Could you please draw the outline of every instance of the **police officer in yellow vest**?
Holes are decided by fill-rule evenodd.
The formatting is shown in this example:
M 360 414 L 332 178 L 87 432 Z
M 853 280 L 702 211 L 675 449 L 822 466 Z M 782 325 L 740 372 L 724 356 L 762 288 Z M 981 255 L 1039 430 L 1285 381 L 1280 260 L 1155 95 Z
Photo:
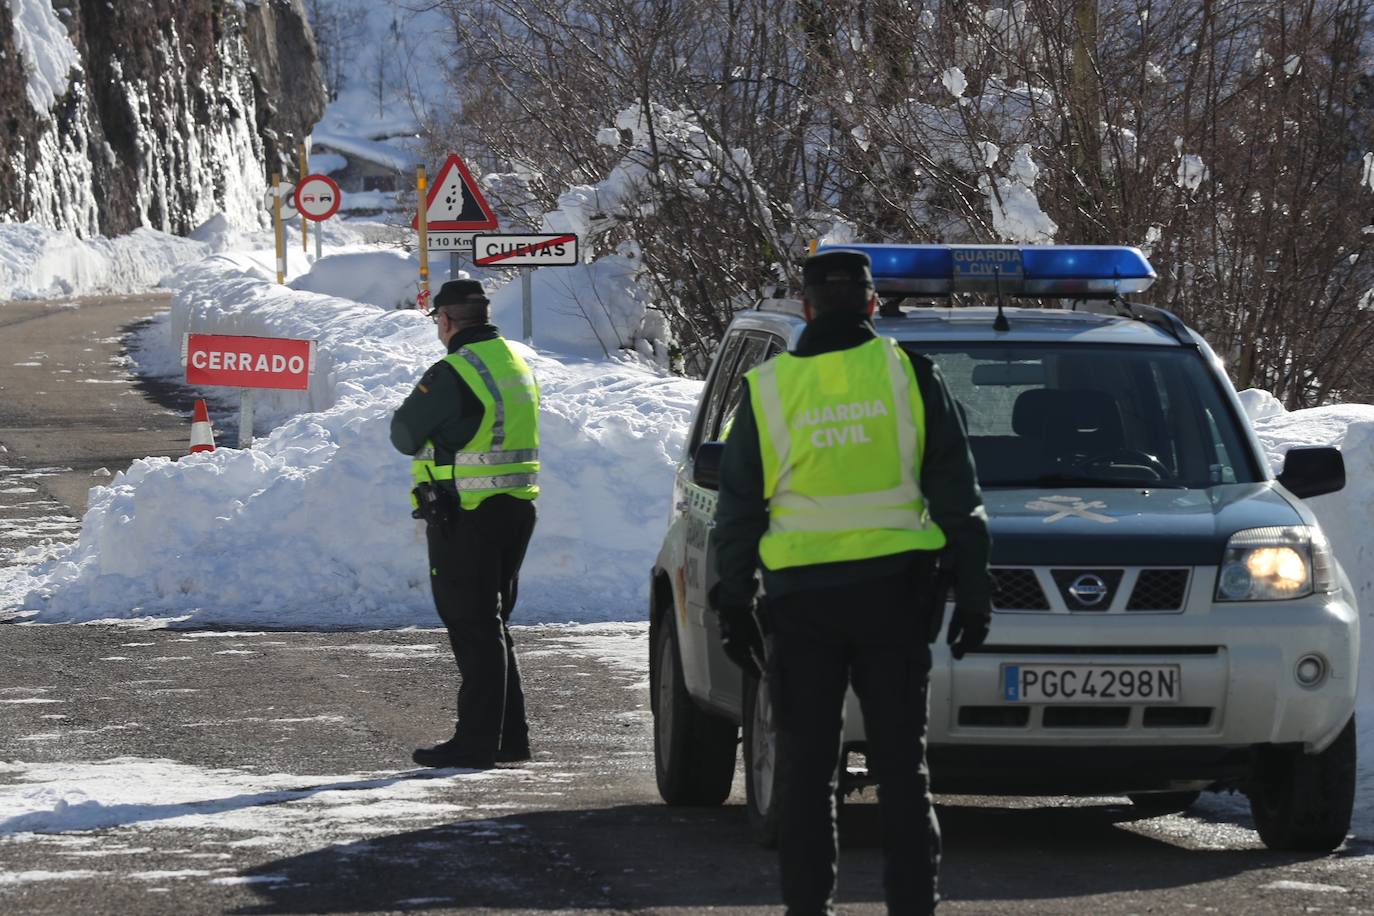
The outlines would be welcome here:
M 430 368 L 393 416 L 390 435 L 396 449 L 413 456 L 413 515 L 426 521 L 431 586 L 437 610 L 447 630 L 461 679 L 454 737 L 433 747 L 417 749 L 412 758 L 422 766 L 488 768 L 495 763 L 529 760 L 530 750 L 524 696 L 508 623 L 517 598 L 518 575 L 535 523 L 534 500 L 538 494 L 538 387 L 527 365 L 489 322 L 489 302 L 477 280 L 458 280 L 446 282 L 434 298 L 431 315 L 449 355 Z
M 884 883 L 889 913 L 931 913 L 936 905 L 940 838 L 925 761 L 930 646 L 942 625 L 943 589 L 937 588 L 937 551 L 954 571 L 956 603 L 948 637 L 955 659 L 984 642 L 990 624 L 989 534 L 962 419 L 931 360 L 906 354 L 892 339 L 878 337 L 869 320 L 877 303 L 867 254 L 838 250 L 810 257 L 803 267 L 803 303 L 808 323 L 795 349 L 752 370 L 723 454 L 715 533 L 719 582 L 712 594 L 725 652 L 751 675 L 758 677 L 765 644 L 755 616 L 756 570 L 762 570 L 769 642 L 766 665 L 778 736 L 780 869 L 783 895 L 789 914 L 832 913 L 838 852 L 834 802 L 846 687 L 852 683 L 863 710 L 869 768 L 878 781 L 885 860 Z

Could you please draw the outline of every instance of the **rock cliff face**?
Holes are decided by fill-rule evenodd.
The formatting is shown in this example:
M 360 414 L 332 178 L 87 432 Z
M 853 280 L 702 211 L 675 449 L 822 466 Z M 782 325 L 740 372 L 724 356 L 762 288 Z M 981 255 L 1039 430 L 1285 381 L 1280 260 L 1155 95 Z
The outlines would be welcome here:
M 80 235 L 117 235 L 143 225 L 182 235 L 220 211 L 242 226 L 265 222 L 262 200 L 271 172 L 294 176 L 297 146 L 319 118 L 326 100 L 317 65 L 314 41 L 299 0 L 0 0 L 0 218 L 71 230 Z M 33 53 L 19 46 L 26 33 L 11 14 L 38 3 L 50 3 L 80 57 L 80 68 L 71 70 L 69 86 L 47 113 L 34 103 L 28 85 Z

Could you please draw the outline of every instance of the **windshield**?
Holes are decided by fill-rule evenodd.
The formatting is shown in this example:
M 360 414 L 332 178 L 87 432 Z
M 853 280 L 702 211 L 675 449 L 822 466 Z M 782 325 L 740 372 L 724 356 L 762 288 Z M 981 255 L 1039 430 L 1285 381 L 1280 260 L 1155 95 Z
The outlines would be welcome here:
M 1234 412 L 1196 352 L 1181 348 L 987 343 L 928 346 L 908 342 L 907 348 L 924 353 L 938 365 L 965 418 L 980 483 L 984 487 L 1074 486 L 1171 487 L 1194 488 L 1258 480 Z

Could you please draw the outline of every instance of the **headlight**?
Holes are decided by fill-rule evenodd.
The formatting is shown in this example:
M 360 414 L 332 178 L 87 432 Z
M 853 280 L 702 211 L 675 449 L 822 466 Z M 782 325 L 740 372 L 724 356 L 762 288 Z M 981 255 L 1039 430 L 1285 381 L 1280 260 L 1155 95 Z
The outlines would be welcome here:
M 1334 590 L 1334 560 L 1323 532 L 1317 526 L 1289 526 L 1246 529 L 1233 534 L 1227 544 L 1218 577 L 1216 596 L 1218 601 L 1251 601 L 1292 599 Z

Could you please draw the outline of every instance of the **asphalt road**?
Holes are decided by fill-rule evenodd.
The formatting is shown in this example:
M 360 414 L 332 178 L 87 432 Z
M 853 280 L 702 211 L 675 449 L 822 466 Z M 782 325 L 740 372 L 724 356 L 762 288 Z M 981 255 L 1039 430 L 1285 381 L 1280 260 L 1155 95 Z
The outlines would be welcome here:
M 517 629 L 537 753 L 530 764 L 483 773 L 416 770 L 409 749 L 447 736 L 457 677 L 440 633 L 432 631 L 237 634 L 102 626 L 47 626 L 0 624 L 0 914 L 508 912 L 574 911 L 762 913 L 776 910 L 774 855 L 749 844 L 739 788 L 720 809 L 669 809 L 656 798 L 645 676 L 646 630 L 641 624 Z M 1374 845 L 1358 842 L 1331 856 L 1284 856 L 1264 851 L 1240 805 L 1207 799 L 1191 814 L 1140 820 L 1124 800 L 945 798 L 940 799 L 946 854 L 943 912 L 1064 914 L 1374 912 Z M 44 303 L 0 305 L 0 492 L 0 511 L 26 539 L 71 536 L 95 470 L 119 471 L 134 457 L 185 450 L 186 394 L 130 381 L 120 340 L 158 301 L 87 301 L 79 309 Z M 843 809 L 840 900 L 845 913 L 882 913 L 876 807 L 870 794 Z M 68 528 L 42 535 L 22 513 L 65 517 Z
M 456 676 L 439 632 L 229 634 L 107 627 L 10 625 L 0 629 L 0 806 L 31 811 L 0 820 L 0 912 L 28 914 L 228 913 L 239 914 L 599 910 L 631 912 L 767 912 L 776 902 L 773 855 L 749 844 L 739 787 L 728 805 L 712 809 L 671 809 L 658 802 L 653 780 L 650 717 L 642 672 L 601 657 L 648 655 L 643 625 L 517 629 L 529 691 L 536 756 L 532 763 L 483 774 L 416 770 L 407 760 L 410 748 L 446 736 Z M 1138 820 L 1125 802 L 1094 801 L 943 798 L 940 813 L 947 847 L 944 886 L 951 913 L 1220 913 L 1367 912 L 1374 907 L 1374 850 L 1366 846 L 1323 857 L 1277 855 L 1263 850 L 1252 831 L 1205 814 Z M 844 808 L 841 896 L 844 912 L 881 913 L 876 809 L 870 796 Z
M 0 563 L 46 538 L 68 539 L 77 534 L 90 487 L 107 483 L 135 457 L 182 455 L 188 448 L 191 395 L 183 389 L 134 377 L 128 342 L 149 316 L 169 306 L 168 294 L 146 295 L 0 303 Z

